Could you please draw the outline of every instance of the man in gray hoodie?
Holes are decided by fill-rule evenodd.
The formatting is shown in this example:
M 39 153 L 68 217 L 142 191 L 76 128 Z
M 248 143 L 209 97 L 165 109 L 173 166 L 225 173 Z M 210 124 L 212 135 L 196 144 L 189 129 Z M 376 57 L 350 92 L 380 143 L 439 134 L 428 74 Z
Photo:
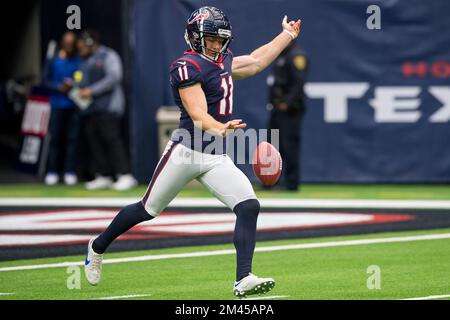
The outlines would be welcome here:
M 84 131 L 88 145 L 88 149 L 92 158 L 92 162 L 95 179 L 86 183 L 86 188 L 90 190 L 111 187 L 116 190 L 127 190 L 137 185 L 137 181 L 130 172 L 128 156 L 121 133 L 121 121 L 125 107 L 124 95 L 121 83 L 123 74 L 121 61 L 119 55 L 112 49 L 100 44 L 98 33 L 94 31 L 84 31 L 78 41 L 78 49 L 83 61 L 80 67 L 81 74 L 78 84 L 80 89 L 79 96 L 84 99 L 92 100 L 88 107 L 83 110 Z

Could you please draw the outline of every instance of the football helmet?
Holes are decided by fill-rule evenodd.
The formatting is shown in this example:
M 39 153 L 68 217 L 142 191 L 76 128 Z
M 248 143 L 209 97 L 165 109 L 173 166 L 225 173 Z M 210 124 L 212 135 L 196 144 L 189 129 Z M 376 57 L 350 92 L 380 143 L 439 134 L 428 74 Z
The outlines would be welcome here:
M 190 16 L 186 22 L 185 31 L 185 40 L 192 50 L 196 52 L 206 59 L 216 62 L 221 62 L 227 54 L 228 47 L 233 38 L 232 35 L 232 28 L 228 19 L 222 11 L 214 7 L 204 6 L 194 11 Z M 223 38 L 223 43 L 221 51 L 215 51 L 206 48 L 204 36 L 211 36 Z M 208 55 L 206 51 L 207 50 L 214 53 L 214 56 Z

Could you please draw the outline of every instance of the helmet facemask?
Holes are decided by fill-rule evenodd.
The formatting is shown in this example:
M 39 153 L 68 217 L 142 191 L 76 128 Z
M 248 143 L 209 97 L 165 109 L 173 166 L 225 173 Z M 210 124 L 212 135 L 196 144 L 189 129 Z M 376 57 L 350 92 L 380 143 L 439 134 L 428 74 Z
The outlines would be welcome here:
M 215 62 L 222 62 L 224 57 L 226 56 L 227 49 L 231 41 L 231 37 L 228 37 L 218 36 L 214 34 L 203 33 L 203 35 L 201 38 L 201 45 L 202 55 L 206 58 Z M 205 37 L 209 37 L 208 36 L 212 37 L 216 37 L 222 39 L 222 46 L 220 50 L 216 51 L 212 49 L 207 48 Z
M 216 62 L 222 62 L 226 56 L 228 47 L 232 39 L 230 30 L 218 30 L 221 35 L 203 32 L 199 32 L 191 33 L 194 34 L 190 38 L 186 30 L 185 35 L 185 39 L 188 44 L 192 50 L 197 52 L 203 57 L 211 61 Z M 217 51 L 207 48 L 205 37 L 214 37 L 222 39 L 223 41 L 221 49 Z

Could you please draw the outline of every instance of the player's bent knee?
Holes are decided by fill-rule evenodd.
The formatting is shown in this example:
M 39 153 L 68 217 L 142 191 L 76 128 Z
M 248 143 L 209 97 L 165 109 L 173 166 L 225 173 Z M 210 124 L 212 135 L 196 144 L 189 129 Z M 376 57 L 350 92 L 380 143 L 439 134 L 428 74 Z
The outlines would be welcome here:
M 144 221 L 152 219 L 153 217 L 150 215 L 149 214 L 145 208 L 144 204 L 140 201 L 137 202 L 132 204 L 131 204 L 125 207 L 123 210 L 126 210 L 134 215 L 135 215 L 139 216 L 142 221 Z
M 152 205 L 145 204 L 144 201 L 141 201 L 141 203 L 147 214 L 154 218 L 158 217 L 160 215 L 160 211 L 155 210 L 150 206 Z
M 236 214 L 244 213 L 249 214 L 258 215 L 260 211 L 260 204 L 258 200 L 256 199 L 251 199 L 241 202 L 234 207 L 233 210 Z

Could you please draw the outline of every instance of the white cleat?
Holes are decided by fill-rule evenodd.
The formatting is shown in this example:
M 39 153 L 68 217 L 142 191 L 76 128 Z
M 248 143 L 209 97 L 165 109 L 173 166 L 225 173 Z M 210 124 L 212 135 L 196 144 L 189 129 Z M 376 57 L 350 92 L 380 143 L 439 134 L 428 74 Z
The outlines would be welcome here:
M 102 267 L 103 254 L 96 254 L 92 248 L 92 244 L 95 238 L 93 238 L 89 241 L 88 248 L 88 252 L 85 261 L 85 275 L 88 282 L 92 285 L 96 285 L 100 282 Z
M 78 181 L 77 176 L 73 173 L 65 173 L 64 176 L 64 183 L 69 186 L 71 186 L 75 185 Z
M 94 179 L 95 180 L 90 181 L 85 184 L 86 189 L 91 190 L 102 189 L 109 188 L 113 185 L 113 181 L 111 178 L 102 176 L 99 176 Z
M 59 182 L 59 178 L 58 174 L 54 173 L 47 173 L 45 177 L 45 183 L 47 186 L 51 186 L 55 185 Z
M 270 291 L 274 288 L 275 284 L 275 280 L 271 278 L 260 278 L 250 273 L 247 277 L 244 278 L 239 281 L 235 282 L 233 290 L 234 295 L 238 297 L 244 297 L 248 295 L 260 294 L 264 294 Z
M 117 180 L 112 186 L 112 190 L 113 189 L 117 191 L 123 191 L 128 190 L 137 186 L 138 183 L 136 179 L 130 174 L 126 174 L 124 175 L 120 175 Z

